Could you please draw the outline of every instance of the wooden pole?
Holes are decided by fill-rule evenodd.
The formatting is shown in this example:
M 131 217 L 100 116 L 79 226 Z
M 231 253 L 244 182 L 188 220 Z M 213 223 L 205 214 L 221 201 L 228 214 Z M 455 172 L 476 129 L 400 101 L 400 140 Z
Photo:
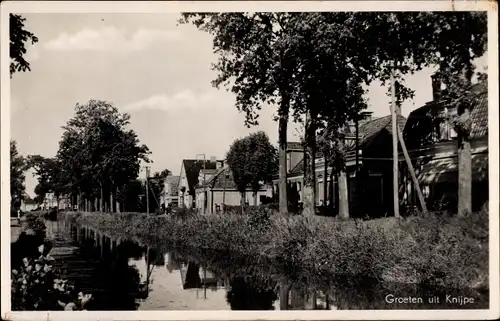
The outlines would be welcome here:
M 146 171 L 146 203 L 146 209 L 148 216 L 149 214 L 149 168 L 147 165 L 145 169 Z
M 400 217 L 399 208 L 399 183 L 398 174 L 399 170 L 398 165 L 398 135 L 397 133 L 398 129 L 397 122 L 396 99 L 394 71 L 394 63 L 393 61 L 391 71 L 391 95 L 392 100 L 391 104 L 392 126 L 393 157 L 393 197 L 394 213 L 394 217 L 398 218 Z
M 397 133 L 403 152 L 409 171 L 413 182 L 415 187 L 422 211 L 427 214 L 427 208 L 423 194 L 421 190 L 410 158 L 404 142 L 402 134 L 398 125 L 398 129 Z
M 224 177 L 224 184 L 223 188 L 222 205 L 222 213 L 225 213 L 225 201 L 226 191 L 227 175 L 226 171 L 228 171 L 228 169 L 223 169 L 222 175 L 223 173 Z

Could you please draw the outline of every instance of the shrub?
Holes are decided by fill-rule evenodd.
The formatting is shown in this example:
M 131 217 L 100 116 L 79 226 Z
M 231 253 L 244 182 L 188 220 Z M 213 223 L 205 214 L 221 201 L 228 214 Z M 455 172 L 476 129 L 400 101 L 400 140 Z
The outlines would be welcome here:
M 16 243 L 12 244 L 11 298 L 13 310 L 83 310 L 86 303 L 90 300 L 92 296 L 88 294 L 86 295 L 81 292 L 76 292 L 74 285 L 60 278 L 57 271 L 53 270 L 52 265 L 54 260 L 49 253 L 52 248 L 52 244 L 45 239 L 45 225 L 40 215 L 30 214 L 24 218 L 24 229 Z

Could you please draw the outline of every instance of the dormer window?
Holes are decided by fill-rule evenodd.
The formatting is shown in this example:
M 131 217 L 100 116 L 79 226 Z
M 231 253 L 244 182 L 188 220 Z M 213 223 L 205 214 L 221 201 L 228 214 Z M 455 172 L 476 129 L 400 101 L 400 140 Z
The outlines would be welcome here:
M 456 115 L 456 108 L 449 108 L 445 107 L 442 111 L 438 117 L 438 141 L 446 141 L 454 139 L 458 136 L 457 135 L 453 127 L 452 121 Z

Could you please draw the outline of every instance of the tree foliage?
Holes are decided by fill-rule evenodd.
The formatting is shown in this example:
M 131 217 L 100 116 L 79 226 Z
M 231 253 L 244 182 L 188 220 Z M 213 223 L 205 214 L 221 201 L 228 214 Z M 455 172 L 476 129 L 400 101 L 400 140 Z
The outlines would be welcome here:
M 321 12 L 317 13 L 195 13 L 183 14 L 183 22 L 191 22 L 200 29 L 208 32 L 214 36 L 213 47 L 220 57 L 214 67 L 220 76 L 213 82 L 215 86 L 226 85 L 236 94 L 237 108 L 246 114 L 246 125 L 257 124 L 258 111 L 267 103 L 279 103 L 278 114 L 280 118 L 280 149 L 287 140 L 282 130 L 288 119 L 288 113 L 292 112 L 295 121 L 300 121 L 307 114 L 306 135 L 306 153 L 305 186 L 314 186 L 314 161 L 316 146 L 316 132 L 326 126 L 340 127 L 366 107 L 363 87 L 376 79 L 386 84 L 393 73 L 396 83 L 396 99 L 398 106 L 406 99 L 413 97 L 414 91 L 405 84 L 404 77 L 429 66 L 439 66 L 443 81 L 457 99 L 456 104 L 463 106 L 462 93 L 468 90 L 473 69 L 472 60 L 483 55 L 486 47 L 486 14 L 482 12 L 423 12 L 379 13 L 357 12 Z M 470 128 L 470 113 L 465 113 L 456 123 L 460 124 L 465 142 Z M 330 137 L 339 131 L 330 129 Z M 280 170 L 280 181 L 285 178 Z
M 249 183 L 254 195 L 262 188 L 262 183 L 271 183 L 273 176 L 278 172 L 278 161 L 277 150 L 271 143 L 266 133 L 261 131 L 248 135 L 245 139 L 248 145 L 247 150 L 249 153 L 247 160 L 247 169 L 249 173 L 250 181 Z
M 12 140 L 10 142 L 10 183 L 11 205 L 11 212 L 14 212 L 20 209 L 21 203 L 25 196 L 25 172 L 27 168 L 26 158 L 19 154 L 16 141 Z
M 226 156 L 227 163 L 231 170 L 234 181 L 238 191 L 243 195 L 244 195 L 250 182 L 249 172 L 247 169 L 247 156 L 249 155 L 248 146 L 243 138 L 241 139 L 236 139 L 232 144 Z M 244 199 L 241 200 L 244 202 Z
M 254 202 L 257 202 L 256 197 L 258 191 L 262 188 L 262 184 L 271 182 L 278 169 L 277 149 L 271 144 L 268 136 L 262 130 L 237 140 L 232 144 L 226 158 L 228 165 L 232 172 L 234 180 L 238 190 L 242 195 L 242 205 L 244 201 L 244 196 L 248 188 L 252 190 L 254 197 Z
M 27 52 L 26 44 L 29 43 L 34 44 L 38 42 L 38 38 L 31 32 L 25 28 L 25 21 L 27 20 L 20 15 L 16 14 L 9 14 L 10 50 L 10 73 L 11 77 L 16 72 L 21 72 L 30 71 L 30 65 L 28 61 L 26 61 L 25 56 Z
M 57 156 L 61 170 L 61 183 L 67 192 L 74 193 L 82 193 L 89 199 L 100 198 L 101 194 L 117 196 L 117 190 L 124 187 L 131 181 L 136 179 L 139 173 L 141 161 L 149 161 L 148 157 L 149 151 L 145 145 L 140 145 L 137 135 L 133 130 L 128 129 L 130 116 L 119 112 L 114 105 L 108 102 L 99 100 L 91 100 L 86 104 L 77 104 L 75 108 L 75 116 L 69 120 L 64 128 L 64 132 L 60 142 Z
M 30 155 L 28 158 L 28 166 L 34 170 L 34 176 L 37 176 L 38 183 L 35 187 L 35 202 L 39 204 L 43 203 L 47 194 L 49 193 L 53 193 L 57 200 L 65 193 L 64 185 L 62 184 L 61 173 L 61 164 L 57 158 L 47 158 L 40 155 Z
M 299 67 L 296 63 L 293 43 L 296 39 L 289 24 L 294 23 L 293 13 L 268 12 L 258 12 L 254 13 L 183 13 L 180 23 L 192 23 L 198 28 L 213 35 L 213 47 L 218 56 L 218 61 L 213 65 L 213 69 L 218 72 L 217 78 L 213 81 L 213 85 L 218 88 L 223 85 L 236 95 L 236 108 L 245 114 L 245 125 L 250 126 L 258 124 L 259 111 L 268 104 L 278 104 L 275 120 L 279 121 L 278 135 L 279 143 L 279 202 L 281 211 L 287 212 L 286 155 L 287 131 L 290 109 L 294 102 L 295 83 L 294 76 Z

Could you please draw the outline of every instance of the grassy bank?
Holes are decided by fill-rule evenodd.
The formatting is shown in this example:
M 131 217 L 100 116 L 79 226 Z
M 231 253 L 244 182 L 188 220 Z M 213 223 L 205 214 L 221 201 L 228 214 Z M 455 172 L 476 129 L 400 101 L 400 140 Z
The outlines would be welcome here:
M 138 238 L 148 245 L 195 249 L 199 252 L 218 253 L 221 259 L 225 258 L 232 262 L 244 261 L 254 265 L 272 266 L 272 271 L 286 275 L 293 280 L 305 276 L 301 271 L 307 271 L 308 282 L 320 284 L 328 279 L 355 276 L 391 282 L 416 283 L 432 287 L 465 288 L 488 287 L 488 213 L 484 211 L 461 217 L 433 214 L 414 216 L 398 220 L 391 218 L 366 221 L 356 220 L 345 221 L 322 217 L 287 216 L 254 209 L 249 215 L 221 215 L 199 216 L 185 212 L 174 217 L 147 217 L 143 214 L 132 213 L 112 214 L 97 213 L 91 214 L 76 214 L 77 222 L 88 225 L 112 235 Z

